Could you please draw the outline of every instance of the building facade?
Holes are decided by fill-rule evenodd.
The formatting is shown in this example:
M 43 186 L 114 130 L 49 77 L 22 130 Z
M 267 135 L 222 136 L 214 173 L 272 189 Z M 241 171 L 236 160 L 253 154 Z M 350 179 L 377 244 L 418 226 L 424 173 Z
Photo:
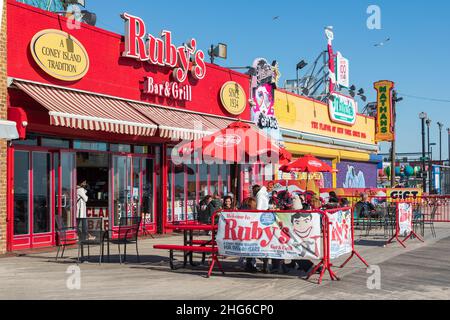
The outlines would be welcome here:
M 235 177 L 240 184 L 239 200 L 250 194 L 251 186 L 269 179 L 286 180 L 272 165 L 241 164 L 238 171 L 231 170 L 231 164 L 180 163 L 174 162 L 179 144 L 208 135 L 238 120 L 251 124 L 251 109 L 249 104 L 251 81 L 250 76 L 204 62 L 205 56 L 195 39 L 178 47 L 174 41 L 175 33 L 163 31 L 161 36 L 149 35 L 149 41 L 144 41 L 145 20 L 124 12 L 124 35 L 117 34 L 85 24 L 75 27 L 70 19 L 12 0 L 7 0 L 8 20 L 3 15 L 0 71 L 1 75 L 0 118 L 14 121 L 19 139 L 0 143 L 0 252 L 57 245 L 56 220 L 61 220 L 66 227 L 75 227 L 78 211 L 77 185 L 85 181 L 88 187 L 87 217 L 104 217 L 105 226 L 117 229 L 121 216 L 143 216 L 142 233 L 169 233 L 168 225 L 194 219 L 197 205 L 204 196 L 216 193 L 222 195 L 229 193 Z M 281 131 L 282 142 L 295 157 L 310 153 L 331 164 L 339 172 L 318 175 L 306 186 L 309 177 L 302 175 L 293 178 L 300 189 L 317 190 L 321 187 L 376 187 L 377 147 L 374 140 L 374 119 L 357 114 L 355 124 L 347 125 L 332 122 L 327 105 L 280 90 L 275 90 L 274 109 Z M 12 45 L 6 46 L 6 35 Z

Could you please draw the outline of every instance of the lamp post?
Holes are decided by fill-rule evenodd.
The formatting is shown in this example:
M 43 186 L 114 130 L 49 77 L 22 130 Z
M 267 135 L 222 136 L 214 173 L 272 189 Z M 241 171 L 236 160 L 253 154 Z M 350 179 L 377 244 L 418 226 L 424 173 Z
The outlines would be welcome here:
M 439 128 L 439 165 L 443 165 L 442 160 L 442 131 L 443 125 L 441 122 L 437 122 L 437 124 Z M 438 189 L 441 190 L 442 184 L 442 179 L 441 181 L 442 175 L 442 168 L 439 175 L 439 184 Z
M 430 118 L 427 118 L 426 122 L 427 128 L 427 143 L 428 163 L 428 176 L 429 180 L 428 185 L 428 192 L 431 193 L 432 187 L 432 157 L 430 145 L 430 129 L 432 121 Z
M 296 69 L 297 81 L 296 79 L 297 94 L 301 95 L 300 94 L 300 89 L 299 80 L 300 82 L 299 75 L 299 70 L 303 69 L 304 67 L 308 65 L 308 63 L 303 60 L 302 60 L 296 65 Z
M 447 128 L 448 138 L 448 164 L 450 167 L 450 128 Z
M 443 124 L 439 122 L 437 122 L 437 124 L 439 128 L 439 161 L 442 162 L 442 132 Z
M 391 151 L 391 188 L 395 188 L 395 173 L 396 153 L 396 108 L 397 102 L 399 102 L 403 100 L 403 98 L 397 96 L 397 93 L 394 89 L 393 92 L 392 99 L 393 123 L 394 139 L 392 140 Z M 358 93 L 360 96 L 364 93 L 363 89 L 360 89 Z
M 422 138 L 422 176 L 423 192 L 426 192 L 426 185 L 425 166 L 425 119 L 427 118 L 427 114 L 425 112 L 421 112 L 419 115 L 420 120 L 421 118 Z M 449 131 L 449 145 L 450 143 L 450 129 Z

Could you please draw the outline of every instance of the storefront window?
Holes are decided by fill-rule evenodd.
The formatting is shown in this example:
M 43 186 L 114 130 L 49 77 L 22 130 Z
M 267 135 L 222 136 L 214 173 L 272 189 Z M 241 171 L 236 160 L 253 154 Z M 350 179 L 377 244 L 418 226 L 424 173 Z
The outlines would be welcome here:
M 35 137 L 28 137 L 24 140 L 15 140 L 11 143 L 15 146 L 17 145 L 32 146 L 37 146 L 38 144 L 38 139 Z
M 147 154 L 148 152 L 148 147 L 146 146 L 134 146 L 134 153 L 139 154 Z
M 134 217 L 139 216 L 140 212 L 141 193 L 140 189 L 141 163 L 141 158 L 133 158 L 133 170 L 132 174 L 133 178 L 132 201 L 131 206 L 132 204 L 132 214 Z
M 168 170 L 167 191 L 166 190 L 167 197 L 167 220 L 172 222 L 173 218 L 173 202 L 174 198 L 173 187 L 173 178 L 174 174 L 173 173 L 173 166 L 170 161 L 169 164 Z
M 34 233 L 45 233 L 51 231 L 51 218 L 50 211 L 51 213 L 50 176 L 50 168 L 51 162 L 49 153 L 34 152 L 32 157 L 33 165 L 33 229 Z
M 127 167 L 129 167 L 129 163 L 130 159 L 126 157 L 120 156 L 115 157 L 113 162 L 114 168 L 114 225 L 119 225 L 120 218 L 128 216 L 127 204 L 131 197 L 130 193 L 131 191 L 127 183 Z
M 131 145 L 121 144 L 110 144 L 110 151 L 113 152 L 119 152 L 130 153 L 131 151 Z
M 107 151 L 107 143 L 100 142 L 96 142 L 86 141 L 75 140 L 74 143 L 74 149 L 86 150 L 101 151 Z
M 208 185 L 208 166 L 205 164 L 200 164 L 199 167 L 198 175 L 199 183 L 199 191 L 198 189 L 199 197 L 199 201 L 201 201 L 205 196 L 209 194 Z
M 110 177 L 109 179 L 110 158 L 109 154 L 104 153 L 82 152 L 78 152 L 76 155 L 76 165 L 77 179 L 76 184 L 79 184 L 86 179 L 87 185 L 87 192 L 88 200 L 86 204 L 87 212 L 86 210 L 87 217 L 98 217 L 105 218 L 105 225 L 106 227 L 109 215 L 109 202 L 109 185 Z
M 186 171 L 188 179 L 187 192 L 187 208 L 188 220 L 194 220 L 194 214 L 196 211 L 196 206 L 198 202 L 197 195 L 197 165 L 193 164 L 186 166 Z
M 14 235 L 21 235 L 29 233 L 29 152 L 23 151 L 15 151 L 14 156 Z
M 226 196 L 229 192 L 229 176 L 230 166 L 225 164 L 224 164 L 220 166 L 221 184 L 221 191 L 223 196 Z
M 70 146 L 70 141 L 66 140 L 49 138 L 42 138 L 41 141 L 41 145 L 45 147 L 62 148 L 68 149 Z
M 220 193 L 219 186 L 219 169 L 218 165 L 214 164 L 213 164 L 209 166 L 210 176 L 210 194 L 213 195 L 216 193 Z
M 182 221 L 186 219 L 185 216 L 185 175 L 183 171 L 178 173 L 175 171 L 176 172 L 174 176 L 174 196 L 175 194 L 174 203 L 174 220 L 177 221 Z
M 75 155 L 72 153 L 61 153 L 61 170 L 62 174 L 61 181 L 61 211 L 62 219 L 66 227 L 74 227 L 74 217 L 73 213 L 74 209 L 73 188 L 75 184 L 73 180 L 73 172 L 75 165 Z M 56 179 L 55 184 L 57 186 L 56 182 L 60 183 Z M 57 167 L 55 163 L 55 172 Z
M 143 185 L 142 190 L 143 194 L 142 205 L 143 219 L 144 219 L 143 223 L 148 224 L 154 222 L 153 194 L 153 160 L 149 159 L 143 159 L 144 166 L 143 177 Z

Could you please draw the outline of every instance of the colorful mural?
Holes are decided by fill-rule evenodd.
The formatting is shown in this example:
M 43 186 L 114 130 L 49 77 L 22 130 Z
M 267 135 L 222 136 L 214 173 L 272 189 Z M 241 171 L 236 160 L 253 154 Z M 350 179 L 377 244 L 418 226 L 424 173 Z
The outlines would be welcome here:
M 337 176 L 337 188 L 377 188 L 377 165 L 373 163 L 354 162 L 342 161 L 336 165 L 338 171 Z

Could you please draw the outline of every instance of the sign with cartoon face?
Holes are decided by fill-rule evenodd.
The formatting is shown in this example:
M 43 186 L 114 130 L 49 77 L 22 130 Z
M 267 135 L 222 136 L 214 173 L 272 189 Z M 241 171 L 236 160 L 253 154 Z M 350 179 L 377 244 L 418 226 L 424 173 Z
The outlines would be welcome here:
M 220 255 L 229 256 L 284 259 L 306 259 L 317 260 L 322 258 L 323 254 L 323 247 L 320 213 L 310 212 L 246 212 L 222 212 L 219 221 L 217 237 L 217 242 Z

